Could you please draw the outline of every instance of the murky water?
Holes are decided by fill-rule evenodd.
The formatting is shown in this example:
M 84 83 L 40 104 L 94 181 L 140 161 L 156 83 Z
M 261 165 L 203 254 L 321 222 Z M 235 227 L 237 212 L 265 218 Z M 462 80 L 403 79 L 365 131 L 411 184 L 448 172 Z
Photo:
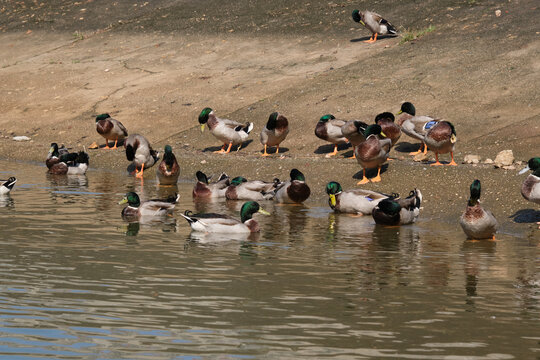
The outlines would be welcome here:
M 222 202 L 194 205 L 191 198 L 192 182 L 187 180 L 174 188 L 159 188 L 154 181 L 141 182 L 115 172 L 91 171 L 84 177 L 50 177 L 42 166 L 0 161 L 0 179 L 14 174 L 19 180 L 9 199 L 0 199 L 0 357 L 12 359 L 69 359 L 224 359 L 247 358 L 296 359 L 404 358 L 413 359 L 527 359 L 540 357 L 540 260 L 538 242 L 502 234 L 497 242 L 467 242 L 457 226 L 422 219 L 418 224 L 399 228 L 377 228 L 371 219 L 332 214 L 323 200 L 309 202 L 308 206 L 279 206 L 269 202 L 262 203 L 272 216 L 257 216 L 263 230 L 260 235 L 232 239 L 192 235 L 186 222 L 176 214 L 163 223 L 127 224 L 120 216 L 122 205 L 116 204 L 126 191 L 134 190 L 148 199 L 178 191 L 182 196 L 176 212 L 188 209 L 236 213 L 239 204 Z

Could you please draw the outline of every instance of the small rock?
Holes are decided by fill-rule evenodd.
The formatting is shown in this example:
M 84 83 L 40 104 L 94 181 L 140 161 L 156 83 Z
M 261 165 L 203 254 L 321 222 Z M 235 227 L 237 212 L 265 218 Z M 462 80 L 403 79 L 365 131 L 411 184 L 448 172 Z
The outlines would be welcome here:
M 484 161 L 484 164 L 493 164 L 494 162 L 492 159 L 488 158 Z
M 93 142 L 90 146 L 89 144 L 89 149 L 98 149 L 99 147 L 97 143 L 95 142 Z
M 502 13 L 501 10 L 497 9 L 495 12 L 496 17 L 500 17 Z
M 469 164 L 478 164 L 480 161 L 480 156 L 476 155 L 475 155 L 468 154 L 467 156 L 466 154 L 462 163 Z
M 421 162 L 426 160 L 427 158 L 427 154 L 421 153 L 417 154 L 416 154 L 413 159 L 416 162 Z
M 516 168 L 515 166 L 511 165 L 507 166 L 502 166 L 503 169 L 508 170 L 515 170 Z
M 206 160 L 203 160 L 199 163 L 203 164 L 206 164 Z
M 25 136 L 14 136 L 13 139 L 15 141 L 27 141 L 32 140 L 29 137 Z
M 512 150 L 504 150 L 500 152 L 499 152 L 496 157 L 494 161 L 496 167 L 500 167 L 512 165 L 514 158 Z

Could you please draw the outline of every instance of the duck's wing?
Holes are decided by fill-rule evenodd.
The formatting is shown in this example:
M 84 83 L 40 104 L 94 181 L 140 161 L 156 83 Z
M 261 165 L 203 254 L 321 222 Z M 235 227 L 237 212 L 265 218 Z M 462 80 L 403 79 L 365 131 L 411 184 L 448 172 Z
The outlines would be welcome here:
M 228 119 L 221 119 L 220 117 L 219 122 L 220 122 L 230 128 L 234 129 L 239 126 L 243 126 L 242 127 L 246 124 L 239 123 L 239 122 Z
M 348 192 L 358 196 L 368 197 L 373 200 L 377 200 L 387 198 L 391 196 L 389 195 L 374 191 L 363 189 L 353 189 L 346 192 Z
M 128 136 L 128 134 L 127 130 L 123 124 L 119 121 L 115 119 L 110 120 L 113 121 L 115 125 L 116 126 L 123 132 L 124 136 Z

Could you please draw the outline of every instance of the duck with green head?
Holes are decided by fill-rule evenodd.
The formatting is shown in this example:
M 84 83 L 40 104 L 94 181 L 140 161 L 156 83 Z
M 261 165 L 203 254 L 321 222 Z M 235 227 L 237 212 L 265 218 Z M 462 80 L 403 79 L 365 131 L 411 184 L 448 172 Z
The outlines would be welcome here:
M 200 114 L 198 120 L 201 125 L 201 132 L 204 131 L 205 124 L 207 124 L 210 130 L 210 132 L 224 144 L 220 150 L 214 153 L 229 153 L 233 145 L 238 145 L 237 151 L 240 150 L 242 143 L 248 139 L 249 134 L 253 128 L 253 123 L 249 122 L 242 124 L 233 120 L 218 118 L 210 107 L 205 107 Z
M 225 195 L 226 199 L 231 200 L 253 200 L 255 201 L 270 200 L 274 197 L 276 188 L 281 184 L 280 180 L 276 178 L 271 182 L 256 180 L 249 181 L 243 177 L 239 176 L 230 181 L 230 185 L 227 189 Z
M 456 141 L 457 141 L 456 132 L 453 124 L 447 121 L 439 121 L 428 130 L 424 136 L 424 142 L 428 147 L 431 150 L 435 153 L 436 162 L 429 165 L 433 166 L 442 166 L 443 164 L 439 162 L 438 155 L 450 152 L 451 158 L 451 162 L 446 165 L 457 166 L 457 164 L 454 160 L 453 153 Z
M 201 171 L 197 171 L 196 175 L 197 181 L 192 191 L 192 195 L 194 199 L 211 199 L 224 198 L 227 189 L 230 184 L 229 176 L 224 173 L 221 174 L 216 182 L 209 183 L 210 178 L 206 174 Z
M 87 153 L 83 151 L 76 153 L 71 153 L 60 155 L 58 162 L 50 167 L 48 171 L 50 174 L 61 175 L 84 175 L 88 169 L 89 163 L 89 157 Z
M 106 142 L 104 149 L 116 149 L 118 140 L 122 140 L 129 135 L 128 134 L 127 130 L 121 122 L 109 116 L 109 114 L 106 113 L 96 116 L 95 122 L 96 126 L 96 130 L 99 134 L 105 138 Z M 109 145 L 109 140 L 115 140 L 114 147 L 110 148 Z
M 166 145 L 164 148 L 164 153 L 163 158 L 156 170 L 156 172 L 160 185 L 173 185 L 177 183 L 180 173 L 180 168 L 170 145 Z
M 275 190 L 274 200 L 280 203 L 302 203 L 307 200 L 310 195 L 310 190 L 309 186 L 305 182 L 305 178 L 304 174 L 297 169 L 292 169 L 290 173 L 290 181 L 285 181 L 280 183 Z
M 356 9 L 352 11 L 352 17 L 354 21 L 359 23 L 366 27 L 372 34 L 370 39 L 364 42 L 371 43 L 376 42 L 378 35 L 393 34 L 397 34 L 396 28 L 389 22 L 380 15 L 374 12 L 366 11 L 360 11 Z
M 377 176 L 371 179 L 372 182 L 380 182 L 381 180 L 380 173 L 381 167 L 387 160 L 391 145 L 391 139 L 386 138 L 386 137 L 380 126 L 376 124 L 372 124 L 366 129 L 365 134 L 366 140 L 354 148 L 354 151 L 357 162 L 363 167 L 363 177 L 357 184 L 359 185 L 368 183 L 371 180 L 366 177 L 366 169 L 374 168 L 378 168 Z
M 389 197 L 388 195 L 374 191 L 362 189 L 356 189 L 344 191 L 339 183 L 331 180 L 326 186 L 326 192 L 329 197 L 329 206 L 336 212 L 363 215 L 370 215 L 373 209 L 380 201 Z
M 316 125 L 315 131 L 315 135 L 319 138 L 334 144 L 334 151 L 326 155 L 326 157 L 336 156 L 339 144 L 344 144 L 348 142 L 347 138 L 343 134 L 341 130 L 341 126 L 345 125 L 345 121 L 336 119 L 332 114 L 328 114 L 322 116 L 319 120 Z
M 268 122 L 262 130 L 260 136 L 260 140 L 262 145 L 264 145 L 264 151 L 262 156 L 268 156 L 267 147 L 271 147 L 276 146 L 276 154 L 280 153 L 279 152 L 279 146 L 281 142 L 285 140 L 286 137 L 289 132 L 288 122 L 287 118 L 283 115 L 277 112 L 273 112 L 269 117 Z
M 241 219 L 239 220 L 230 216 L 221 214 L 211 213 L 192 214 L 189 210 L 180 215 L 187 220 L 193 231 L 209 233 L 254 233 L 260 231 L 260 227 L 256 220 L 252 218 L 255 213 L 260 213 L 266 215 L 271 215 L 261 207 L 256 201 L 249 201 L 242 205 L 240 212 Z
M 416 155 L 423 152 L 425 155 L 428 148 L 424 141 L 424 138 L 428 130 L 440 121 L 442 119 L 436 119 L 429 116 L 416 115 L 416 110 L 413 104 L 409 102 L 404 102 L 401 107 L 397 115 L 401 115 L 397 121 L 397 123 L 405 134 L 411 137 L 421 141 L 421 145 L 418 151 L 409 153 L 409 155 Z
M 148 140 L 144 136 L 137 134 L 133 134 L 128 136 L 128 137 L 124 143 L 125 151 L 127 160 L 132 161 L 135 168 L 135 177 L 142 179 L 143 177 L 144 168 L 150 168 L 156 163 L 159 158 L 159 152 L 153 150 Z
M 526 167 L 519 172 L 519 174 L 523 174 L 530 170 L 534 171 L 522 182 L 521 192 L 522 196 L 527 200 L 535 203 L 540 204 L 540 157 L 534 157 L 529 160 Z M 540 225 L 540 221 L 536 224 Z
M 179 195 L 177 194 L 169 196 L 167 199 L 154 199 L 142 202 L 139 197 L 135 192 L 128 192 L 125 196 L 118 204 L 127 204 L 129 205 L 122 210 L 122 217 L 130 219 L 137 219 L 143 217 L 161 217 L 171 213 L 179 199 Z
M 495 239 L 495 234 L 498 227 L 498 223 L 496 219 L 490 211 L 484 209 L 480 204 L 481 184 L 479 180 L 474 180 L 470 187 L 470 196 L 465 210 L 460 218 L 460 225 L 467 236 L 471 239 Z
M 391 145 L 392 147 L 396 144 L 399 139 L 401 135 L 401 128 L 395 122 L 395 118 L 393 114 L 389 112 L 385 112 L 378 114 L 375 118 L 375 124 L 381 126 L 382 131 L 385 135 L 385 136 L 391 140 Z
M 373 209 L 372 214 L 373 218 L 377 224 L 388 225 L 393 226 L 410 224 L 415 222 L 418 217 L 423 197 L 419 189 L 412 190 L 407 198 L 402 199 L 397 195 L 381 200 Z
M 60 162 L 60 157 L 63 156 L 62 161 L 68 161 L 74 159 L 75 155 L 72 155 L 68 157 L 64 156 L 65 155 L 69 154 L 69 152 L 65 147 L 63 144 L 60 148 L 57 143 L 53 142 L 50 146 L 49 151 L 47 155 L 45 163 L 48 169 L 49 169 L 54 165 Z

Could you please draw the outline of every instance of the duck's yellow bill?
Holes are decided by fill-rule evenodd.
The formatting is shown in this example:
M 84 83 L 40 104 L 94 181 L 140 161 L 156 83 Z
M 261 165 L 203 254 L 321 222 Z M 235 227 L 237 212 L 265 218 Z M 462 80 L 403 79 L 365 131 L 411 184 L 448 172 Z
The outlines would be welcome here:
M 332 208 L 335 207 L 337 202 L 336 203 L 336 198 L 334 194 L 329 194 L 329 196 L 330 204 Z
M 400 110 L 395 114 L 398 115 L 399 115 L 403 113 L 403 112 L 404 111 Z
M 455 135 L 453 133 L 450 140 L 452 144 L 456 143 L 457 139 Z
M 123 204 L 128 203 L 128 200 L 125 196 L 121 201 L 120 200 L 118 204 Z
M 380 135 L 383 137 L 387 137 L 387 135 L 382 131 L 381 130 Z
M 203 124 L 201 124 L 201 128 L 200 126 L 201 132 L 204 132 L 205 125 Z
M 361 19 L 360 22 L 364 27 L 365 25 L 365 24 Z
M 257 211 L 260 213 L 266 215 L 270 215 L 270 213 L 261 208 Z
M 49 151 L 49 153 L 53 153 L 54 152 L 54 148 L 52 146 Z

